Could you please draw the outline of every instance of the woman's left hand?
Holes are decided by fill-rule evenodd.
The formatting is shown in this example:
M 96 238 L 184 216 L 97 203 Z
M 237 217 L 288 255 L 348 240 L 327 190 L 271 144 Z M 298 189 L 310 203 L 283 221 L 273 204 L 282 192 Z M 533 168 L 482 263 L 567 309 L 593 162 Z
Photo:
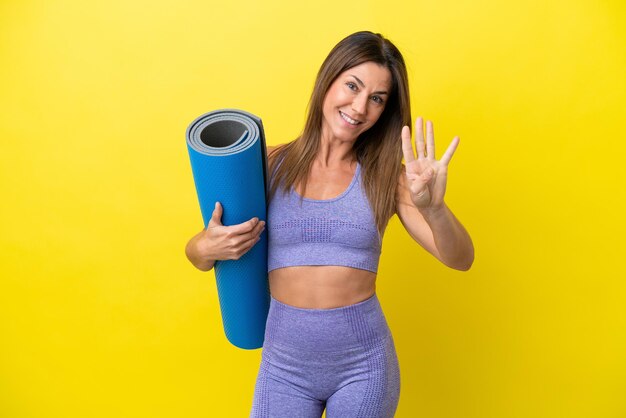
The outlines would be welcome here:
M 426 144 L 424 143 L 423 120 L 420 116 L 415 123 L 415 139 L 417 155 L 416 159 L 411 143 L 411 133 L 408 126 L 404 126 L 402 130 L 402 145 L 406 168 L 406 174 L 412 202 L 421 211 L 436 211 L 443 208 L 446 186 L 448 165 L 460 141 L 458 136 L 454 137 L 440 161 L 435 159 L 435 151 L 433 125 L 431 121 L 426 122 Z

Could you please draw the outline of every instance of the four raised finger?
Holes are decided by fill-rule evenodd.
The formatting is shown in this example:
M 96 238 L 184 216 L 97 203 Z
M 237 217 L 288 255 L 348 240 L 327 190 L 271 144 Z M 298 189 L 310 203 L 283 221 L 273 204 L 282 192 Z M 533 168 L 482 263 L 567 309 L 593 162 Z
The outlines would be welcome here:
M 418 159 L 421 159 L 425 157 L 424 152 L 424 142 L 423 121 L 423 117 L 417 117 L 415 124 L 415 140 L 416 148 Z
M 435 160 L 435 153 L 434 134 L 434 130 L 432 121 L 426 121 L 426 155 L 429 160 Z
M 450 144 L 447 149 L 440 161 L 444 166 L 448 165 L 453 155 L 457 148 L 460 141 L 460 138 L 457 136 L 455 136 Z
M 402 150 L 406 165 L 407 164 L 415 160 L 415 155 L 411 143 L 411 135 L 410 130 L 408 126 L 404 126 L 401 131 L 402 145 Z
M 415 142 L 418 159 L 427 157 L 430 160 L 435 161 L 436 159 L 434 135 L 434 129 L 432 121 L 426 121 L 426 146 L 424 142 L 423 121 L 422 117 L 418 117 L 415 123 Z M 448 165 L 460 141 L 459 137 L 455 136 L 440 161 L 444 165 Z M 404 139 L 404 129 L 403 131 L 403 141 Z M 404 147 L 404 141 L 403 143 L 403 149 Z

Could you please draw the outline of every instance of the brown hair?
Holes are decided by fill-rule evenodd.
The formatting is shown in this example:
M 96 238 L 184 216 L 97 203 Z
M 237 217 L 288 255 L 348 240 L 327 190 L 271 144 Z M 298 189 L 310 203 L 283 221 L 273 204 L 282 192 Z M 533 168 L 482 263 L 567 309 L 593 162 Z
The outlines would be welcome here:
M 270 153 L 269 172 L 274 174 L 270 187 L 270 199 L 280 186 L 285 192 L 301 183 L 303 196 L 311 166 L 319 149 L 323 116 L 323 103 L 330 86 L 341 73 L 365 62 L 374 62 L 385 67 L 390 71 L 392 78 L 391 90 L 382 114 L 374 125 L 359 136 L 353 147 L 357 160 L 362 165 L 362 179 L 368 200 L 373 209 L 378 230 L 381 238 L 388 221 L 397 209 L 395 199 L 398 180 L 402 169 L 401 129 L 405 125 L 411 126 L 410 105 L 407 72 L 403 57 L 395 46 L 381 35 L 366 31 L 362 31 L 350 35 L 342 40 L 332 49 L 319 70 L 309 103 L 306 123 L 302 134 L 293 141 L 277 148 Z

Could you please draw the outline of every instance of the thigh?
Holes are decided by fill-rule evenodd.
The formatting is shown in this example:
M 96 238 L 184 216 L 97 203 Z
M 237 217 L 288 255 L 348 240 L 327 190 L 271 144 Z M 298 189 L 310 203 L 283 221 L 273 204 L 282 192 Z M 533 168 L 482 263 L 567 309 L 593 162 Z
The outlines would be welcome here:
M 372 348 L 369 355 L 367 372 L 363 379 L 349 383 L 338 390 L 326 401 L 326 417 L 331 418 L 390 418 L 394 416 L 399 399 L 400 385 L 399 365 L 392 336 L 390 336 Z
M 285 417 L 296 418 L 321 418 L 324 407 L 324 403 L 317 399 L 312 398 L 299 391 L 295 386 L 272 375 L 268 372 L 266 363 L 262 360 L 256 383 L 252 408 L 250 418 L 281 418 Z

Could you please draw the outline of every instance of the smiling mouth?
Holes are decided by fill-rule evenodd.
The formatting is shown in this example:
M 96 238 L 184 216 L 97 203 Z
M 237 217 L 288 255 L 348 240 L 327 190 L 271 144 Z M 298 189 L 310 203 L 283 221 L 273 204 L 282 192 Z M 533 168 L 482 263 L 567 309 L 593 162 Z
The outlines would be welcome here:
M 340 114 L 343 119 L 348 123 L 354 126 L 355 126 L 362 123 L 362 122 L 355 120 L 351 118 L 344 113 L 340 111 L 339 112 Z

